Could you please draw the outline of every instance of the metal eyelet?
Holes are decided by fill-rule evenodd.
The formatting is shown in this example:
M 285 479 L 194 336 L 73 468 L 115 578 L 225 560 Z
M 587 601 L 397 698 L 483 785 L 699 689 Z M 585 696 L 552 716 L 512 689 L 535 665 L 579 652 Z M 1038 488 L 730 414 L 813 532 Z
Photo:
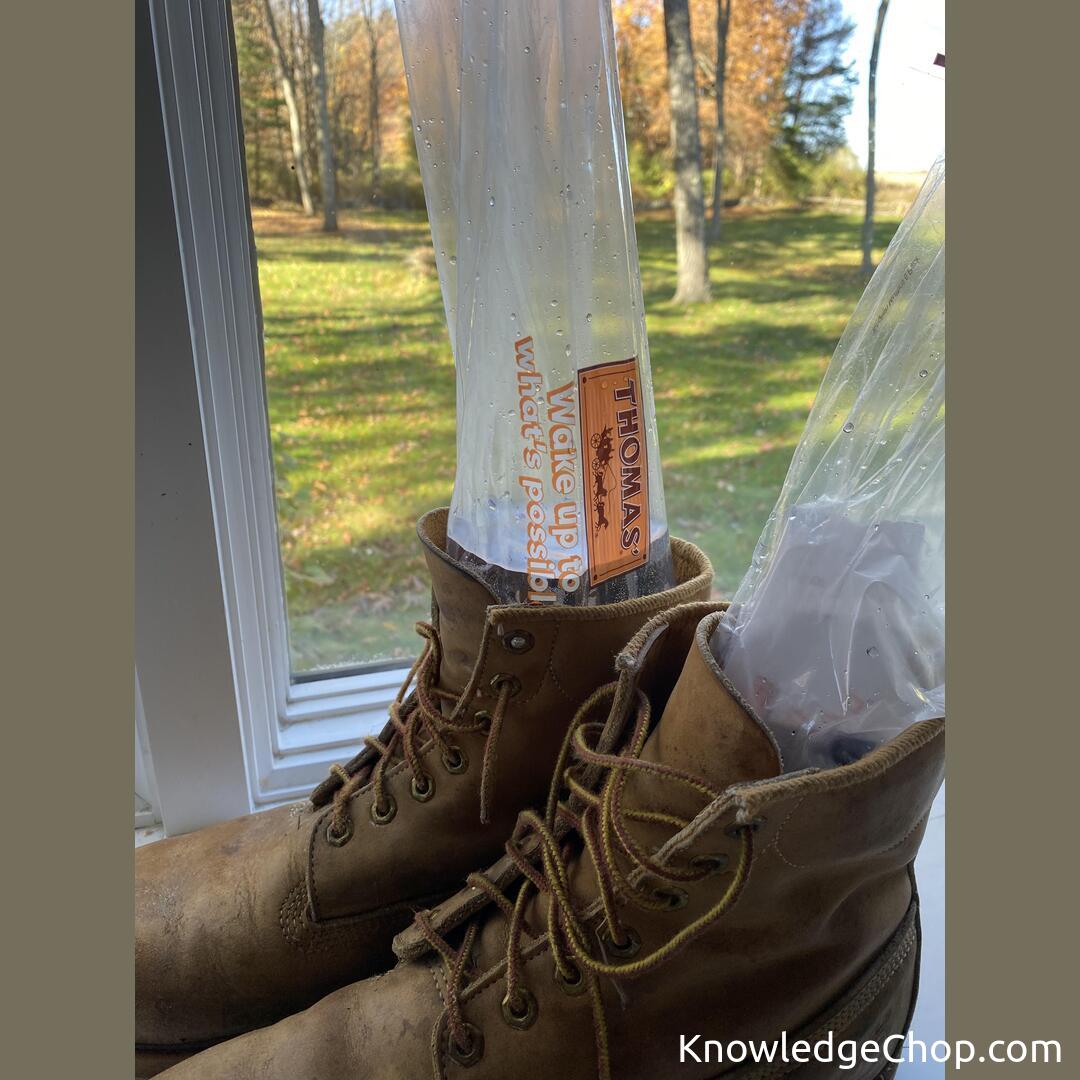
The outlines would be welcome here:
M 384 808 L 380 808 L 377 801 L 372 803 L 370 812 L 372 820 L 376 825 L 384 825 L 390 822 L 396 814 L 397 810 L 397 804 L 392 795 L 385 795 L 386 803 Z
M 738 838 L 742 832 L 748 831 L 752 833 L 757 831 L 761 825 L 765 823 L 767 819 L 762 816 L 754 818 L 749 822 L 733 824 L 725 830 L 726 835 L 732 838 Z
M 605 951 L 616 958 L 627 959 L 636 955 L 640 949 L 641 945 L 640 937 L 632 927 L 624 927 L 626 940 L 622 944 L 615 942 L 606 924 L 600 934 L 600 941 Z
M 578 996 L 586 991 L 586 981 L 581 970 L 572 964 L 567 965 L 575 973 L 576 978 L 569 978 L 556 968 L 555 973 L 555 980 L 558 986 L 569 996 Z
M 486 710 L 478 710 L 472 718 L 483 726 L 490 725 L 492 718 L 492 716 L 490 712 Z
M 504 648 L 511 653 L 520 655 L 532 649 L 535 643 L 535 638 L 530 632 L 523 630 L 515 630 L 503 635 L 502 642 Z
M 492 678 L 490 684 L 492 689 L 497 693 L 501 691 L 505 685 L 509 687 L 509 696 L 514 698 L 521 690 L 521 682 L 516 676 L 506 673 L 497 673 Z
M 422 803 L 430 800 L 433 796 L 435 792 L 435 783 L 433 778 L 429 775 L 425 773 L 421 773 L 418 777 L 413 777 L 411 784 L 411 795 L 417 801 Z
M 484 1052 L 484 1041 L 482 1033 L 476 1026 L 466 1021 L 464 1026 L 470 1042 L 466 1048 L 457 1047 L 452 1035 L 448 1035 L 448 1054 L 456 1063 L 464 1067 L 470 1067 L 480 1061 Z
M 729 862 L 729 856 L 723 853 L 705 854 L 697 855 L 690 859 L 688 864 L 690 868 L 705 875 L 709 875 L 721 872 L 726 868 Z
M 326 830 L 326 838 L 329 844 L 336 847 L 344 846 L 352 838 L 354 829 L 351 817 L 347 817 L 345 821 L 344 826 L 340 834 L 335 831 L 333 820 L 328 824 Z
M 503 1018 L 509 1026 L 522 1031 L 532 1026 L 538 1016 L 538 1007 L 537 1002 L 533 994 L 522 986 L 516 992 L 514 1002 L 507 995 L 502 1002 L 502 1010 Z
M 655 890 L 653 894 L 656 899 L 663 902 L 667 911 L 675 911 L 686 907 L 689 899 L 687 892 L 679 888 L 664 887 Z
M 451 774 L 460 774 L 466 771 L 468 767 L 468 760 L 464 751 L 456 745 L 452 745 L 447 751 L 442 754 L 442 762 L 446 771 Z

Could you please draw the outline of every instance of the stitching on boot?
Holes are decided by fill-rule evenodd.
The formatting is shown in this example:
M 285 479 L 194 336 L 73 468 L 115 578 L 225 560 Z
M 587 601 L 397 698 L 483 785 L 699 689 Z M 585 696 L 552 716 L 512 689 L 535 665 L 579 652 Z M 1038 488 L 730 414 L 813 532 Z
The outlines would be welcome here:
M 921 827 L 928 822 L 930 811 L 928 810 L 926 814 L 916 821 L 906 834 L 894 843 L 879 851 L 873 852 L 873 854 L 886 854 L 903 846 L 918 830 Z
M 743 812 L 751 816 L 768 803 L 814 791 L 831 792 L 857 787 L 878 779 L 901 762 L 944 735 L 944 718 L 920 721 L 888 743 L 876 749 L 856 763 L 811 773 L 796 774 L 737 788 Z
M 555 645 L 561 625 L 560 623 L 556 628 L 556 632 L 552 642 L 552 647 L 549 653 L 546 664 L 546 670 L 552 682 L 558 691 L 570 704 L 574 704 L 574 699 L 566 690 L 563 686 L 554 668 L 553 659 L 555 649 Z
M 543 669 L 545 673 L 549 674 L 559 690 L 568 700 L 572 700 L 566 694 L 555 675 L 552 661 L 562 624 L 557 622 L 553 635 L 550 648 Z M 544 686 L 545 680 L 542 676 L 533 693 L 520 700 L 520 706 L 533 700 L 540 694 Z
M 279 911 L 279 921 L 285 941 L 307 955 L 318 955 L 334 951 L 339 946 L 366 936 L 367 927 L 355 924 L 321 924 L 312 922 L 307 916 L 305 881 L 299 881 L 288 894 Z
M 548 671 L 551 679 L 556 688 L 569 703 L 573 705 L 573 699 L 562 685 L 553 667 L 549 666 Z
M 379 927 L 396 914 L 414 910 L 418 907 L 437 904 L 446 898 L 444 893 L 402 902 L 355 915 L 339 917 L 329 921 L 316 922 L 309 918 L 306 901 L 306 881 L 301 878 L 288 893 L 279 910 L 279 925 L 286 943 L 307 955 L 321 955 L 363 941 L 371 941 L 373 927 Z
M 796 800 L 792 807 L 780 823 L 765 850 L 773 850 L 783 863 L 794 869 L 807 869 L 806 864 L 797 863 L 788 858 L 780 847 L 780 840 L 785 828 L 793 816 L 799 809 L 805 800 L 806 795 Z
M 860 987 L 853 997 L 837 1010 L 829 1011 L 807 1032 L 805 1027 L 796 1032 L 796 1038 L 815 1042 L 832 1030 L 839 1035 L 846 1031 L 877 999 L 890 983 L 914 949 L 917 939 L 916 921 L 910 912 L 904 919 L 907 923 L 899 940 L 889 941 L 874 962 L 878 965 L 864 985 Z M 791 1062 L 734 1073 L 731 1080 L 770 1080 L 788 1075 L 798 1067 L 798 1063 Z
M 448 1005 L 442 988 L 442 984 L 435 966 L 428 964 L 428 970 L 436 987 L 436 991 L 444 1009 L 433 1026 L 430 1047 L 438 1078 L 444 1077 L 446 1072 L 446 1063 L 442 1045 L 441 1030 L 444 1026 L 444 1020 Z
M 505 958 L 500 960 L 469 985 L 462 997 L 462 1001 L 474 1001 L 484 993 L 498 986 L 506 969 Z M 522 950 L 522 956 L 526 963 L 550 950 L 550 944 L 546 930 L 537 941 L 531 943 Z

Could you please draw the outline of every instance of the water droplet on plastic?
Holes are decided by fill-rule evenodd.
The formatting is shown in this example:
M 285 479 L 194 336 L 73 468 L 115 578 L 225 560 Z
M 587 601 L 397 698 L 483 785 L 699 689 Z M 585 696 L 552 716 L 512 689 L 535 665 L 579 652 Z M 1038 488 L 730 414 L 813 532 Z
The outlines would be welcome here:
M 591 323 L 592 319 L 592 314 L 590 313 L 586 313 L 585 318 L 586 323 Z
M 569 357 L 571 354 L 571 347 L 569 344 L 565 346 L 565 350 L 564 351 L 566 356 Z
M 553 298 L 550 302 L 550 304 L 553 308 L 558 306 L 558 300 Z
M 530 46 L 526 45 L 525 47 L 524 45 L 524 52 L 528 54 L 529 52 L 530 54 L 531 50 Z
M 455 265 L 457 264 L 457 260 L 456 256 L 451 255 L 453 256 L 450 256 L 449 261 L 451 265 Z
M 927 369 L 922 369 L 919 373 L 920 378 L 926 378 L 929 373 Z
M 494 196 L 493 196 L 489 198 L 489 206 L 494 208 L 495 204 L 495 200 Z
M 849 434 L 854 431 L 854 422 L 849 421 L 843 425 L 843 432 Z
M 866 655 L 871 658 L 876 658 L 879 654 L 878 649 L 872 646 L 866 649 Z

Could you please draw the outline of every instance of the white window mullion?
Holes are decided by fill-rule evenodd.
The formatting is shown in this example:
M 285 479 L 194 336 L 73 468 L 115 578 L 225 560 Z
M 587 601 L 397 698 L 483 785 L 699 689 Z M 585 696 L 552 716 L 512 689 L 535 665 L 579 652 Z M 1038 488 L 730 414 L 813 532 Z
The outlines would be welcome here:
M 135 767 L 134 808 L 136 829 L 149 827 L 160 823 L 161 819 L 156 781 L 145 728 L 145 718 L 137 674 L 134 687 L 135 699 Z
M 291 684 L 283 575 L 278 543 L 257 292 L 226 0 L 150 0 L 164 119 L 211 496 L 239 720 L 247 767 L 248 796 L 253 807 L 302 796 L 324 775 L 329 764 L 352 755 L 364 735 L 379 730 L 406 668 L 364 671 L 295 685 Z

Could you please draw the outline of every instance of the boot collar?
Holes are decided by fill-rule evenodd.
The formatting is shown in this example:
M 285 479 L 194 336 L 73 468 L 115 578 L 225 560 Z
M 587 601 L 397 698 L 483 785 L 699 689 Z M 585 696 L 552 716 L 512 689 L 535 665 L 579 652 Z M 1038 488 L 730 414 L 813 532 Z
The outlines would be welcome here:
M 670 610 L 695 609 L 700 615 L 716 608 L 715 604 L 687 603 L 711 584 L 713 571 L 707 557 L 695 546 L 672 536 L 671 545 L 676 585 L 667 591 L 610 604 L 590 606 L 501 604 L 478 574 L 453 558 L 447 553 L 447 529 L 449 509 L 441 506 L 420 518 L 416 528 L 433 584 L 433 620 L 439 632 L 443 654 L 442 677 L 444 687 L 460 694 L 467 687 L 485 642 L 485 633 L 493 633 L 500 641 L 519 632 L 527 636 L 540 624 L 566 623 L 577 624 L 635 616 L 645 619 L 653 616 L 644 629 L 660 627 L 667 620 Z M 624 652 L 624 656 L 635 642 L 645 640 L 640 632 Z

